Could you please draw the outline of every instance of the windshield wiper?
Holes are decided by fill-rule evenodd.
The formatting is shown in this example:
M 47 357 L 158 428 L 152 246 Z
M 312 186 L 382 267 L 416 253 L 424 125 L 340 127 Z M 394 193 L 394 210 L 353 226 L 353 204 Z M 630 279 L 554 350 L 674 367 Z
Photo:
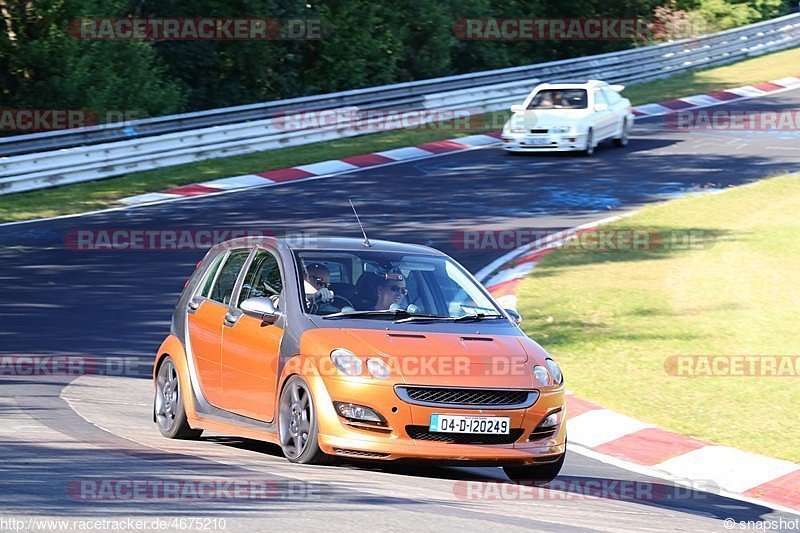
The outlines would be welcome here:
M 506 318 L 502 315 L 497 313 L 477 313 L 475 314 L 467 314 L 457 317 L 452 320 L 455 322 L 479 321 L 482 320 L 489 319 Z
M 406 323 L 416 321 L 440 321 L 455 322 L 478 321 L 488 319 L 504 318 L 503 315 L 497 314 L 482 314 L 480 313 L 475 315 L 467 314 L 456 317 L 433 315 L 413 315 L 396 321 L 396 323 Z
M 346 311 L 334 313 L 322 316 L 323 319 L 340 318 L 358 318 L 381 317 L 404 317 L 413 316 L 408 311 L 400 309 L 386 309 L 384 310 L 374 310 L 352 311 L 346 312 Z

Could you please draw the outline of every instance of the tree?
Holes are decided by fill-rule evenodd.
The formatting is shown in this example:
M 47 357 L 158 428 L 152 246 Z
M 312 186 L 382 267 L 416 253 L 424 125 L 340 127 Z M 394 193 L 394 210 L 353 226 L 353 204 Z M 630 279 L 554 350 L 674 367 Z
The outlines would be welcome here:
M 149 43 L 129 41 L 95 41 L 78 39 L 68 34 L 69 22 L 80 17 L 103 16 L 116 16 L 120 6 L 106 0 L 96 3 L 73 0 L 43 0 L 10 3 L 6 0 L 0 0 L 0 20 L 4 25 L 0 40 L 0 105 L 11 108 L 64 109 L 90 109 L 101 121 L 107 116 L 117 117 L 121 113 L 136 117 L 179 111 L 184 102 L 177 85 L 166 78 L 164 70 Z

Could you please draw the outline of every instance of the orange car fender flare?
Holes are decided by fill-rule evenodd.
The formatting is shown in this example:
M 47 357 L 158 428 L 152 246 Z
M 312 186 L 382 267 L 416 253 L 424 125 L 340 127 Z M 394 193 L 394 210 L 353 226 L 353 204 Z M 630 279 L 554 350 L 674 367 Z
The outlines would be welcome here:
M 177 370 L 183 404 L 187 418 L 191 422 L 197 420 L 192 393 L 192 388 L 189 378 L 189 372 L 187 366 L 187 361 L 183 344 L 175 335 L 170 334 L 165 340 L 159 348 L 153 368 L 153 386 L 156 387 L 156 377 L 159 366 L 167 356 L 171 357 Z
M 284 367 L 279 382 L 276 403 L 276 419 L 279 412 L 280 397 L 287 380 L 294 375 L 299 375 L 305 380 L 311 391 L 315 404 L 320 435 L 324 433 L 327 425 L 333 421 L 338 422 L 338 416 L 335 412 L 331 398 L 319 369 L 318 358 L 301 354 L 291 358 Z

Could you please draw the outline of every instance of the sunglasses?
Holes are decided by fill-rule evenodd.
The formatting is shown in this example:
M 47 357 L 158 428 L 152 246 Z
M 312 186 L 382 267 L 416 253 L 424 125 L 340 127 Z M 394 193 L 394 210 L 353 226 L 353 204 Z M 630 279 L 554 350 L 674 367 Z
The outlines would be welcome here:
M 393 285 L 388 288 L 393 292 L 402 294 L 404 296 L 408 294 L 408 289 L 405 287 L 401 287 L 397 285 Z
M 330 287 L 330 283 L 325 281 L 323 278 L 316 277 L 314 278 L 313 279 L 313 284 L 318 288 L 324 288 L 322 287 L 328 288 Z

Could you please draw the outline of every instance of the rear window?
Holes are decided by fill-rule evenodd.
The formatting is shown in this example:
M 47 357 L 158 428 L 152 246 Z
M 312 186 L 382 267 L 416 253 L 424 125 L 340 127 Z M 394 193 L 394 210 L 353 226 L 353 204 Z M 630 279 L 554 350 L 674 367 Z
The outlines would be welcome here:
M 547 109 L 586 109 L 588 106 L 588 97 L 586 89 L 546 89 L 538 92 L 533 98 L 527 109 L 536 109 L 540 110 Z

